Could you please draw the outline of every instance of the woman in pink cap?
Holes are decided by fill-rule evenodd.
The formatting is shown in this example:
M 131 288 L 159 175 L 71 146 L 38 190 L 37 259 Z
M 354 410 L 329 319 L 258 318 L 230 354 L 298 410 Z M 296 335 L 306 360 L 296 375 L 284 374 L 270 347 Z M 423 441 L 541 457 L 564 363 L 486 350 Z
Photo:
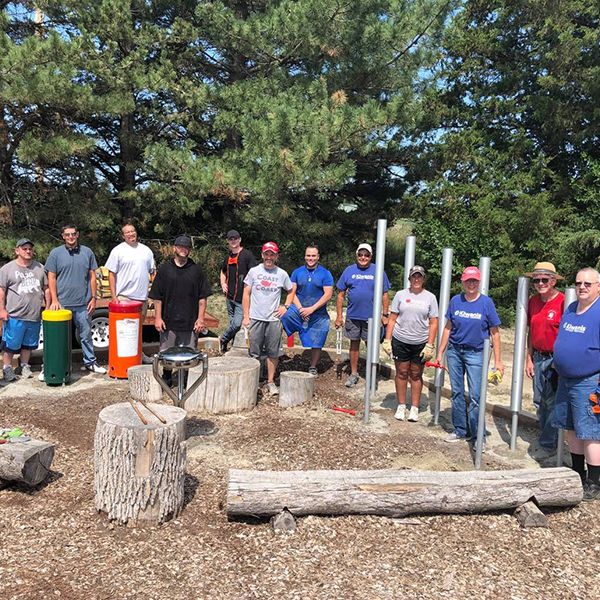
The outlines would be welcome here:
M 481 275 L 477 267 L 472 266 L 464 269 L 461 278 L 464 292 L 451 298 L 446 315 L 447 320 L 438 351 L 437 362 L 441 363 L 444 352 L 447 347 L 447 361 L 452 393 L 452 421 L 454 430 L 444 441 L 453 442 L 470 439 L 474 441 L 477 436 L 481 378 L 484 374 L 483 351 L 484 342 L 491 334 L 493 346 L 495 368 L 503 375 L 504 366 L 501 360 L 501 351 L 499 330 L 500 320 L 492 300 L 478 291 Z M 469 401 L 467 406 L 464 393 L 464 378 L 466 373 L 467 379 Z

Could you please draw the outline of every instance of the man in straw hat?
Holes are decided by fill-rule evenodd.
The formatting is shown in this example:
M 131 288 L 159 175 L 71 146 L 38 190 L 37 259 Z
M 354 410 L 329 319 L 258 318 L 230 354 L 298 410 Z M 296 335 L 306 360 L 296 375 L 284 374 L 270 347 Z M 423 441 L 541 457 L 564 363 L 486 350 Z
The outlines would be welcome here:
M 545 451 L 554 452 L 557 447 L 558 431 L 552 424 L 558 380 L 557 374 L 553 367 L 553 352 L 561 318 L 563 313 L 564 295 L 555 288 L 557 281 L 562 279 L 551 262 L 538 262 L 533 271 L 524 275 L 530 277 L 535 293 L 528 301 L 528 335 L 526 373 L 533 381 L 534 402 L 539 420 L 540 432 L 538 443 Z

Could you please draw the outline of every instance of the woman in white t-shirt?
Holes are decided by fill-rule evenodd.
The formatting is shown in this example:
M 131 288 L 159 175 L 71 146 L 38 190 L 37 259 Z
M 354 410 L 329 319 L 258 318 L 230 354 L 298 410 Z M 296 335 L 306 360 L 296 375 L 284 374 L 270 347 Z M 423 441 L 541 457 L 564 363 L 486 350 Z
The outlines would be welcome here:
M 409 273 L 409 288 L 396 293 L 391 306 L 391 313 L 387 327 L 385 339 L 381 347 L 394 358 L 396 371 L 395 385 L 398 402 L 395 418 L 404 421 L 406 414 L 406 393 L 409 379 L 411 384 L 411 404 L 408 421 L 414 422 L 418 421 L 420 399 L 423 383 L 422 375 L 425 362 L 430 361 L 434 356 L 434 342 L 438 327 L 438 304 L 435 296 L 425 289 L 426 273 L 422 266 L 414 266 Z

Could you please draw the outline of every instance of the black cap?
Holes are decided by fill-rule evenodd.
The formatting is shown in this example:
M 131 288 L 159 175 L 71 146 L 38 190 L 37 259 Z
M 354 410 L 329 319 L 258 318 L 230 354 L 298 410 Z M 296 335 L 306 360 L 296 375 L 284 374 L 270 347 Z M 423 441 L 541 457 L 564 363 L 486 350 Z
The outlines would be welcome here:
M 34 245 L 32 241 L 27 238 L 22 238 L 18 240 L 16 244 L 16 247 L 21 247 L 27 244 L 31 244 L 32 246 Z
M 226 235 L 226 239 L 239 238 L 241 237 L 239 232 L 235 230 L 229 230 Z
M 173 243 L 174 246 L 180 246 L 184 247 L 191 248 L 192 245 L 190 236 L 184 235 L 180 235 L 175 238 L 175 239 Z

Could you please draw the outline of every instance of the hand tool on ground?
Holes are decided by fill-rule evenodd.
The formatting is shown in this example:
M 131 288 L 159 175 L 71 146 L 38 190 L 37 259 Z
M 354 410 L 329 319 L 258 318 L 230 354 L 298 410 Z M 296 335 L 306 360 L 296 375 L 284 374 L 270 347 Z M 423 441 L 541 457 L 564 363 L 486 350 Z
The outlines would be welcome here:
M 342 377 L 341 361 L 342 347 L 342 332 L 341 328 L 337 328 L 336 331 L 336 375 L 337 379 L 341 379 Z
M 355 416 L 356 415 L 356 411 L 352 409 L 348 409 L 334 406 L 332 409 L 333 411 L 345 413 Z

